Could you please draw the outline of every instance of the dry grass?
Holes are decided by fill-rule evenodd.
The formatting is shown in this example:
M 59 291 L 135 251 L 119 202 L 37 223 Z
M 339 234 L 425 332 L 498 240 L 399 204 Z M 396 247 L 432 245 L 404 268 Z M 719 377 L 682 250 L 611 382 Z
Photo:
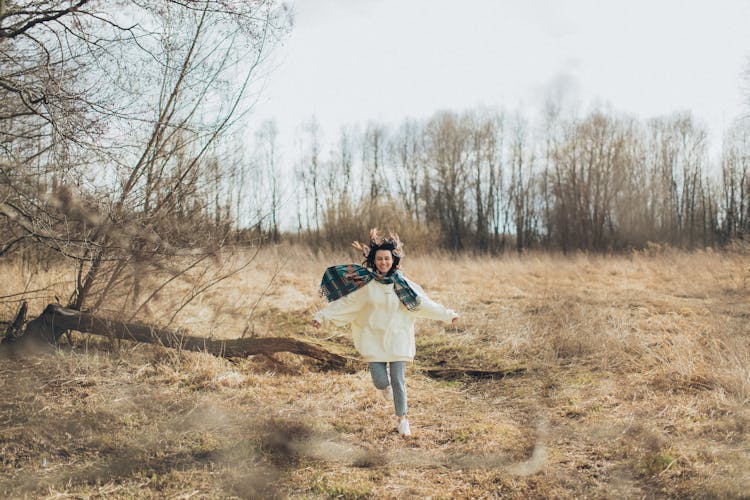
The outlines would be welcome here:
M 80 498 L 413 497 L 731 497 L 746 497 L 750 488 L 750 301 L 750 257 L 743 254 L 657 252 L 618 257 L 530 255 L 497 259 L 439 255 L 405 260 L 405 271 L 439 301 L 463 313 L 456 328 L 426 321 L 419 324 L 418 358 L 407 373 L 414 438 L 404 441 L 395 432 L 391 406 L 380 399 L 364 369 L 352 375 L 320 371 L 314 363 L 289 354 L 231 362 L 196 353 L 179 353 L 144 345 L 113 346 L 107 341 L 81 336 L 55 352 L 0 358 L 0 495 L 14 497 Z M 308 329 L 310 314 L 323 303 L 315 292 L 323 267 L 352 258 L 346 255 L 320 256 L 293 247 L 267 251 L 242 273 L 224 282 L 186 307 L 177 322 L 194 332 L 214 336 L 303 334 L 354 354 L 346 329 Z M 36 287 L 65 292 L 64 274 L 54 270 L 34 273 L 9 262 L 1 265 L 3 275 L 16 277 L 0 284 L 0 296 Z M 436 381 L 422 374 L 422 366 L 494 368 L 527 367 L 524 374 L 501 380 Z M 158 321 L 173 304 L 172 293 L 164 293 L 141 319 Z M 33 302 L 32 313 L 39 313 L 48 296 Z M 3 316 L 11 317 L 13 308 L 7 304 Z

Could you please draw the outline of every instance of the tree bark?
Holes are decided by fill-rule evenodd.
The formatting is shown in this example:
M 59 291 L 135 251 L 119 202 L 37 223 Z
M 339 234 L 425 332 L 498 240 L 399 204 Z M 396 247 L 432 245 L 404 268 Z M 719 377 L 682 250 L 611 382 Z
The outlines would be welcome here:
M 138 323 L 129 323 L 100 317 L 87 313 L 65 308 L 54 304 L 49 304 L 41 315 L 28 323 L 24 335 L 15 341 L 39 341 L 54 343 L 64 331 L 71 330 L 138 342 L 157 344 L 171 348 L 193 351 L 200 351 L 223 357 L 245 357 L 257 354 L 271 354 L 279 352 L 288 352 L 313 358 L 321 362 L 325 368 L 349 372 L 355 371 L 346 357 L 329 351 L 317 345 L 289 337 L 277 337 L 229 339 L 214 339 L 185 335 L 172 331 Z

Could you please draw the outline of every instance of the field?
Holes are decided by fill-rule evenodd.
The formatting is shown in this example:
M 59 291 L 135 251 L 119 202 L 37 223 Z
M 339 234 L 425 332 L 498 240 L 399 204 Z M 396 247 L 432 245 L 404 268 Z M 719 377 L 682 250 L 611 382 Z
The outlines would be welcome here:
M 618 257 L 530 255 L 497 258 L 407 255 L 402 268 L 435 299 L 462 314 L 456 327 L 423 320 L 417 324 L 417 360 L 406 370 L 413 438 L 403 439 L 396 433 L 392 407 L 372 386 L 363 362 L 354 374 L 321 370 L 314 361 L 290 354 L 226 360 L 207 355 L 76 334 L 54 351 L 20 355 L 0 354 L 0 496 L 12 498 L 312 498 L 422 497 L 595 498 L 698 497 L 749 498 L 750 492 L 750 257 L 745 253 L 683 253 L 657 249 Z M 352 255 L 316 255 L 293 247 L 264 250 L 247 268 L 187 305 L 176 322 L 192 334 L 217 337 L 294 335 L 356 358 L 347 329 L 309 327 L 312 312 L 324 303 L 315 291 L 325 266 L 352 260 Z M 31 303 L 31 314 L 38 314 L 56 289 L 62 298 L 70 289 L 71 271 L 28 269 L 18 263 L 0 263 L 0 296 L 26 289 L 48 289 Z M 432 379 L 423 370 L 434 366 L 524 371 L 501 379 Z M 175 307 L 167 293 L 154 302 L 150 315 Z M 2 319 L 9 320 L 16 306 L 6 305 Z

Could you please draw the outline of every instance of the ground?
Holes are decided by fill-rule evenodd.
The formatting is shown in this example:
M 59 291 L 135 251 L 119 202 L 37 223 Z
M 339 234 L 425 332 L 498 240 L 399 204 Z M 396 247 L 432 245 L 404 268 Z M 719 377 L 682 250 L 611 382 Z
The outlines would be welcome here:
M 356 373 L 328 372 L 311 360 L 288 354 L 231 360 L 78 334 L 48 352 L 0 354 L 0 496 L 15 498 L 273 498 L 460 497 L 556 498 L 750 497 L 750 305 L 749 298 L 750 257 L 740 252 L 683 253 L 660 249 L 617 256 L 530 255 L 497 257 L 406 256 L 403 270 L 436 300 L 462 313 L 456 327 L 426 320 L 418 323 L 417 360 L 406 370 L 413 438 L 405 439 L 396 434 L 393 408 L 372 385 L 364 363 L 358 362 L 346 328 L 310 328 L 311 313 L 323 304 L 315 289 L 325 266 L 353 259 L 346 255 L 317 255 L 294 248 L 276 248 L 185 307 L 174 322 L 192 333 L 215 337 L 294 335 L 353 357 Z M 0 296 L 17 292 L 18 285 L 65 293 L 65 275 L 60 269 L 30 269 L 21 263 L 4 263 L 2 275 L 19 277 L 0 285 Z M 432 379 L 424 370 L 438 366 L 521 371 L 503 379 Z M 163 294 L 143 319 L 159 322 L 174 296 Z M 42 294 L 29 306 L 38 315 L 48 298 Z M 15 308 L 7 301 L 3 315 L 9 320 Z

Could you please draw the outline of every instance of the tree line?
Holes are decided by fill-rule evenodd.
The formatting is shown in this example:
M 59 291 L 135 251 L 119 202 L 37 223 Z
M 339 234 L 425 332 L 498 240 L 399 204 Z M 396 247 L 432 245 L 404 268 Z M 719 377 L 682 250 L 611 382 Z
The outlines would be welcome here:
M 725 133 L 718 168 L 709 156 L 707 129 L 687 111 L 642 121 L 613 111 L 596 110 L 584 116 L 567 116 L 551 104 L 537 124 L 519 114 L 483 109 L 460 112 L 440 112 L 425 120 L 406 120 L 397 127 L 370 122 L 363 128 L 346 127 L 332 144 L 322 142 L 322 132 L 314 117 L 300 128 L 291 160 L 294 175 L 288 189 L 294 193 L 295 218 L 291 236 L 318 245 L 326 243 L 338 246 L 361 236 L 371 224 L 389 227 L 424 245 L 455 251 L 501 252 L 534 249 L 607 252 L 643 248 L 651 243 L 689 249 L 719 246 L 750 235 L 750 122 L 739 120 Z M 267 148 L 279 138 L 263 135 L 256 146 Z M 278 221 L 278 205 L 265 205 Z M 267 157 L 255 166 L 263 171 Z M 261 222 L 258 230 L 272 230 Z M 273 167 L 279 168 L 278 154 Z

